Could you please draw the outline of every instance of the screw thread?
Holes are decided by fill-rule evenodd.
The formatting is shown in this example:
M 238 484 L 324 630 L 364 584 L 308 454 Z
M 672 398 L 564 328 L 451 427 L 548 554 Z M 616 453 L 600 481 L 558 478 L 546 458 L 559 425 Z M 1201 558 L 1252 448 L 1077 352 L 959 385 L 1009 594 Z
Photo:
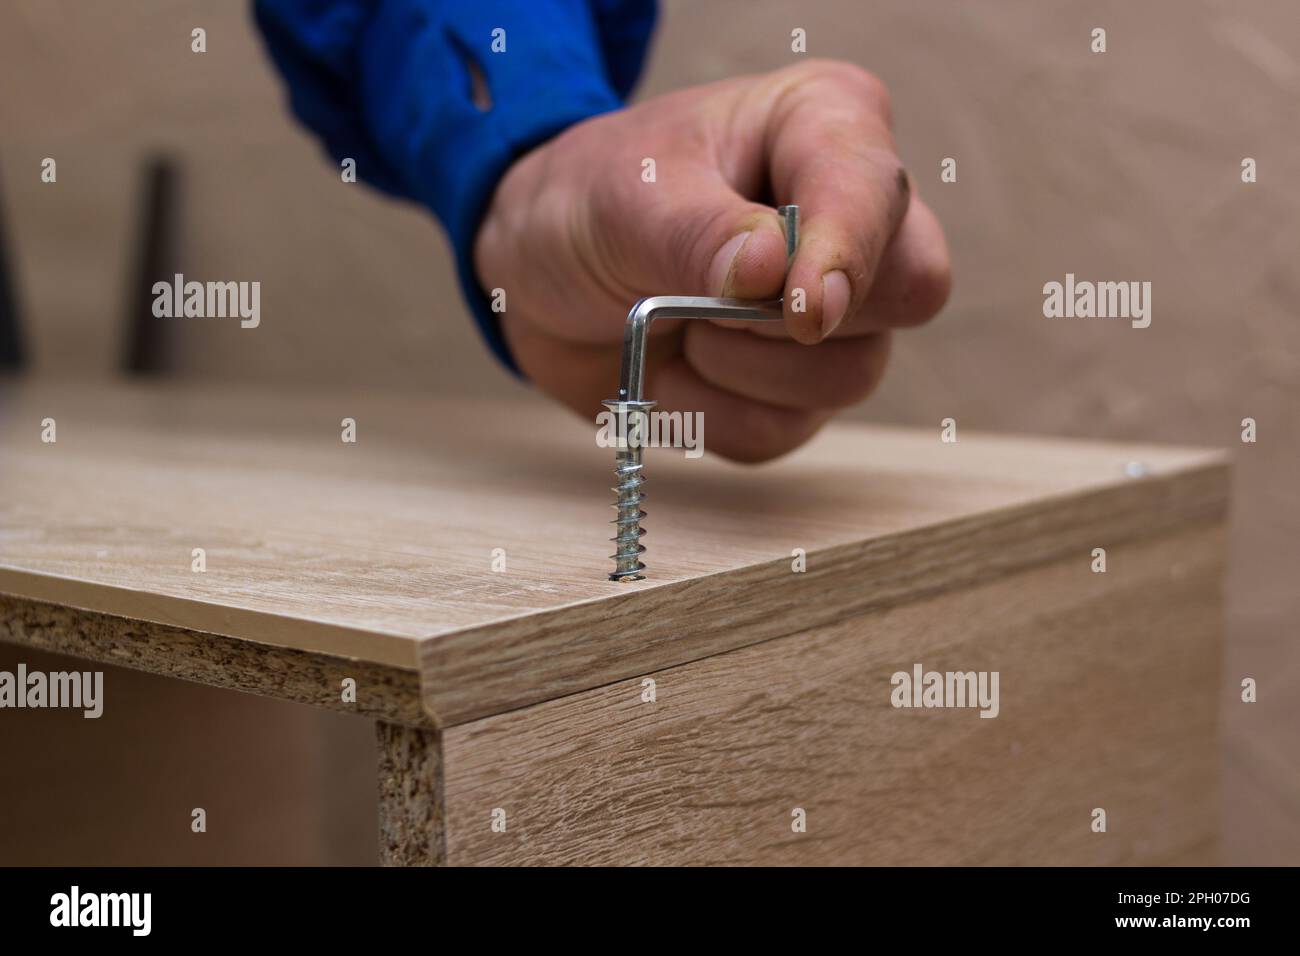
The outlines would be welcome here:
M 655 402 L 610 402 L 604 403 L 620 416 L 620 432 L 621 446 L 616 455 L 616 485 L 611 489 L 616 495 L 614 507 L 618 513 L 611 523 L 616 524 L 616 533 L 612 540 L 617 548 L 611 558 L 615 563 L 615 570 L 609 574 L 609 580 L 633 582 L 645 579 L 640 573 L 646 567 L 639 557 L 646 550 L 639 540 L 646 533 L 639 523 L 647 516 L 640 506 L 645 497 L 641 489 L 646 480 L 643 474 L 642 448 L 629 440 L 626 417 L 630 414 L 642 414 L 654 407 Z
M 635 581 L 643 579 L 640 572 L 646 568 L 639 556 L 646 550 L 639 540 L 646 532 L 640 525 L 640 521 L 646 517 L 646 513 L 640 506 L 644 497 L 641 488 L 645 481 L 642 471 L 643 466 L 637 454 L 635 461 L 632 456 L 620 453 L 615 470 L 617 483 L 613 490 L 617 496 L 614 506 L 618 516 L 612 521 L 616 526 L 616 534 L 611 540 L 615 542 L 616 552 L 611 556 L 615 563 L 615 569 L 610 575 L 610 581 Z

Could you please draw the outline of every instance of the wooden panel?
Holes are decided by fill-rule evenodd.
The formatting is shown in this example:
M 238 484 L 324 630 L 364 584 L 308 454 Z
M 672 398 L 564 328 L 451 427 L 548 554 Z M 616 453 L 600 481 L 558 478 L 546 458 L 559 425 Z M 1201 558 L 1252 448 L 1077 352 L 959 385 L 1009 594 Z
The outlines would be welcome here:
M 448 863 L 1111 864 L 1212 861 L 1215 850 L 1215 781 L 1224 537 L 1221 524 L 1207 524 L 1159 539 L 1108 546 L 1108 572 L 1092 573 L 1088 548 L 1054 564 L 655 673 L 657 702 L 643 703 L 640 677 L 451 728 L 443 734 Z M 928 670 L 999 671 L 1000 714 L 989 720 L 968 709 L 893 709 L 890 675 L 919 663 Z M 1108 833 L 1090 832 L 1094 807 L 1108 811 Z M 792 832 L 792 809 L 806 810 L 807 833 Z M 492 831 L 492 812 L 505 810 L 506 832 Z
M 264 645 L 256 642 L 81 610 L 0 594 L 0 640 L 180 679 L 412 726 L 427 726 L 433 723 L 421 704 L 418 673 L 361 661 Z M 343 700 L 343 680 L 356 681 L 355 699 Z
M 450 634 L 420 645 L 425 706 L 442 724 L 450 725 L 819 626 L 1055 560 L 1065 554 L 1089 553 L 1100 541 L 1110 545 L 1221 514 L 1225 508 L 1227 469 L 1212 466 L 1181 473 L 1169 480 L 1136 482 L 1093 493 L 1067 496 L 809 552 L 807 570 L 794 574 L 789 556 L 761 564 Z
M 496 405 L 334 394 L 302 397 L 144 386 L 109 390 L 7 388 L 1 397 L 0 590 L 24 599 L 421 673 L 425 707 L 446 725 L 793 632 L 1051 559 L 1100 537 L 1117 542 L 1223 512 L 1227 470 L 1217 452 L 963 434 L 957 444 L 942 444 L 934 432 L 837 425 L 792 457 L 751 470 L 658 449 L 648 455 L 650 580 L 631 587 L 607 582 L 609 451 L 595 447 L 592 427 L 540 402 Z M 358 444 L 341 443 L 338 424 L 344 415 L 358 420 Z M 808 552 L 808 574 L 788 573 L 793 548 Z M 40 442 L 40 421 L 57 420 L 58 443 Z M 1142 460 L 1150 475 L 1140 481 L 1124 477 L 1129 460 Z M 193 547 L 207 549 L 207 572 L 190 571 Z M 492 571 L 493 548 L 506 550 L 507 574 Z

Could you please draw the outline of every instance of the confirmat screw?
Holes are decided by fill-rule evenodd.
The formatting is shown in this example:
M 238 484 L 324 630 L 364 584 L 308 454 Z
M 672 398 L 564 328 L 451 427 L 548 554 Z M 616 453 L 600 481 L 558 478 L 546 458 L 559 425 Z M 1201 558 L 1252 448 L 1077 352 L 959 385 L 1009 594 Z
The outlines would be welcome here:
M 617 485 L 612 489 L 617 495 L 614 507 L 618 513 L 613 522 L 616 526 L 614 562 L 616 568 L 610 575 L 611 581 L 643 581 L 640 573 L 646 566 L 638 559 L 645 550 L 639 539 L 646 533 L 639 523 L 647 514 L 640 506 L 645 496 L 641 489 L 645 481 L 642 471 L 643 436 L 647 435 L 646 416 L 657 404 L 653 401 L 628 401 L 610 400 L 603 403 L 615 414 L 618 424 L 619 446 L 617 451 L 615 472 Z
M 782 300 L 755 302 L 713 297 L 657 296 L 640 299 L 627 315 L 618 397 L 602 403 L 615 415 L 618 431 L 616 458 L 616 499 L 614 571 L 609 574 L 609 580 L 628 582 L 644 580 L 641 555 L 647 550 L 640 541 L 645 532 L 640 523 L 647 515 L 642 506 L 644 499 L 643 449 L 649 432 L 648 418 L 657 403 L 643 397 L 645 354 L 649 328 L 655 318 L 778 321 L 782 320 Z M 787 205 L 778 208 L 787 242 L 787 272 L 798 243 L 798 206 Z

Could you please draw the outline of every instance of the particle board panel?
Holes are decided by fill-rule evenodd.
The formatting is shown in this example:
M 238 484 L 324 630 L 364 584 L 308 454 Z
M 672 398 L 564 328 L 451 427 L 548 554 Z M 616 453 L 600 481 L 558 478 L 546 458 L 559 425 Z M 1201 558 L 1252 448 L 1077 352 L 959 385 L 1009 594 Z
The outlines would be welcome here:
M 1224 534 L 1221 522 L 1204 522 L 1163 536 L 1113 546 L 1105 573 L 1093 573 L 1087 553 L 758 644 L 450 728 L 442 736 L 447 860 L 451 864 L 1099 864 L 1214 862 L 1216 849 L 1216 771 Z M 998 671 L 999 715 L 987 720 L 971 709 L 901 709 L 891 706 L 891 675 L 917 664 L 936 671 Z M 1092 832 L 1094 807 L 1107 811 L 1107 832 Z M 796 807 L 805 812 L 806 832 L 791 828 Z M 645 700 L 647 678 L 654 681 L 655 701 Z
M 394 725 L 380 721 L 376 723 L 376 747 L 378 758 L 380 856 L 381 864 L 391 866 L 435 866 L 445 864 L 445 829 L 442 818 L 441 764 L 442 746 L 435 731 Z
M 409 727 L 431 726 L 432 719 L 422 706 L 418 673 L 351 659 L 266 645 L 253 641 L 72 608 L 0 593 L 0 639 L 19 645 L 184 680 L 386 721 Z M 343 699 L 343 681 L 355 681 L 355 699 Z

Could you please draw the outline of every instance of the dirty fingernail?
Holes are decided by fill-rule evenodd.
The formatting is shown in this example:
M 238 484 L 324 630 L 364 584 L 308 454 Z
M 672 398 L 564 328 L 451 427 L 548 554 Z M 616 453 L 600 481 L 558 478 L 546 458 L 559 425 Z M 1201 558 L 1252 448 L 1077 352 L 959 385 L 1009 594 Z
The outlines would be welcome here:
M 708 274 L 709 294 L 716 296 L 721 296 L 725 294 L 725 287 L 735 259 L 751 232 L 747 231 L 734 236 L 721 247 L 712 259 Z
M 822 336 L 829 336 L 845 317 L 851 295 L 851 285 L 844 271 L 836 270 L 824 275 L 822 279 Z

